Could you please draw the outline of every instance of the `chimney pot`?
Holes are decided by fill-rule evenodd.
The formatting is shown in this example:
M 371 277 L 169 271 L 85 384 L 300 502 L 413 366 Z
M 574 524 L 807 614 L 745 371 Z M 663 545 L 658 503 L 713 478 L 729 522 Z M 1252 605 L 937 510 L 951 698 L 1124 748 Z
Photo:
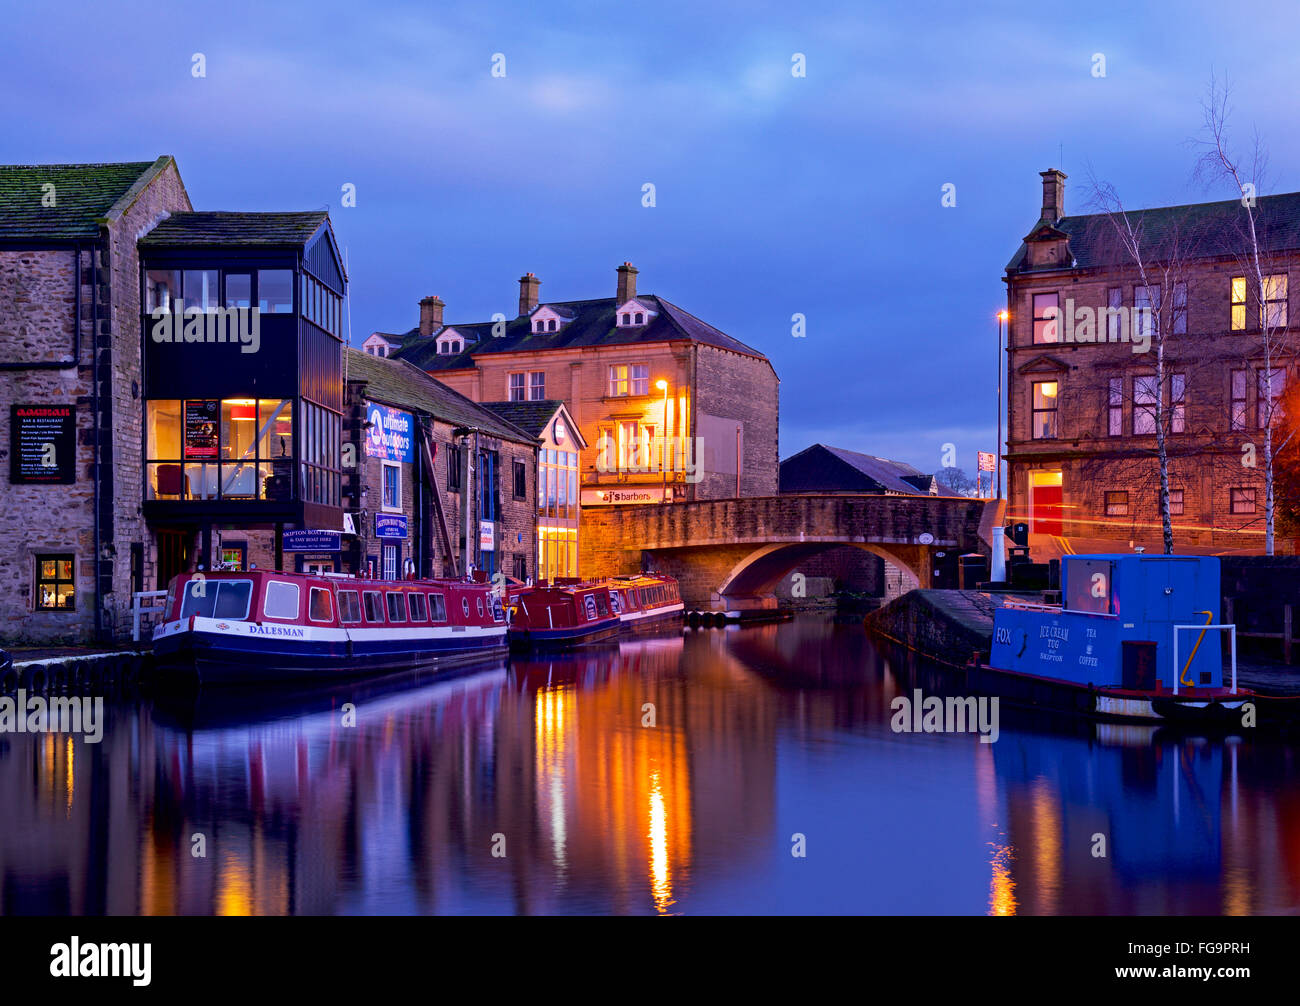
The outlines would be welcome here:
M 617 304 L 621 305 L 636 297 L 637 283 L 636 279 L 638 271 L 630 262 L 626 261 L 617 268 Z
M 419 331 L 421 336 L 429 336 L 443 326 L 443 311 L 445 304 L 436 294 L 422 298 L 419 303 L 420 309 L 420 316 Z
M 1043 202 L 1041 216 L 1042 220 L 1054 224 L 1064 216 L 1064 183 L 1067 176 L 1057 168 L 1039 173 L 1043 179 Z
M 528 314 L 537 306 L 538 302 L 540 281 L 531 271 L 520 278 L 519 307 L 519 315 L 524 316 Z

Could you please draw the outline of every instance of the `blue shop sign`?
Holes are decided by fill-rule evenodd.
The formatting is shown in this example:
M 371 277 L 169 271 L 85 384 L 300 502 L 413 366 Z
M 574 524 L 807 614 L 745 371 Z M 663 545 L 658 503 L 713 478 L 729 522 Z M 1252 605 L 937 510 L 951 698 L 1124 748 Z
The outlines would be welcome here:
M 406 515 L 394 514 L 375 514 L 375 537 L 380 538 L 406 538 L 408 534 L 408 521 Z
M 415 424 L 413 414 L 379 404 L 366 402 L 366 417 L 370 427 L 366 428 L 364 449 L 366 456 L 391 461 L 414 463 L 414 446 Z
M 285 530 L 282 535 L 282 550 L 296 552 L 336 552 L 341 550 L 341 533 L 336 531 L 312 530 Z

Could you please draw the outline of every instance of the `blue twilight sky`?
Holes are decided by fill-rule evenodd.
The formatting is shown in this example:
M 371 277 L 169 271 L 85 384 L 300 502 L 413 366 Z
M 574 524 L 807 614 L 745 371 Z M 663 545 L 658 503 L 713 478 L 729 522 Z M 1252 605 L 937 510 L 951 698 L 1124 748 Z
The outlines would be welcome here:
M 516 312 L 518 276 L 535 271 L 544 301 L 612 296 L 618 262 L 639 266 L 641 284 L 769 355 L 781 379 L 781 456 L 818 441 L 905 460 L 933 472 L 950 441 L 967 471 L 994 440 L 995 320 L 1004 299 L 1001 270 L 1039 213 L 1041 169 L 1061 165 L 1067 173 L 1066 212 L 1081 212 L 1088 168 L 1115 183 L 1129 206 L 1231 197 L 1191 181 L 1202 101 L 1211 72 L 1232 77 L 1238 134 L 1259 128 L 1270 148 L 1272 171 L 1260 193 L 1296 190 L 1295 59 L 1300 20 L 1293 5 L 1180 2 L 1065 5 L 940 3 L 888 4 L 495 2 L 223 3 L 4 4 L 0 54 L 0 163 L 139 160 L 174 154 L 196 209 L 329 209 L 350 259 L 353 340 L 414 325 L 421 295 L 440 294 L 450 323 Z M 357 207 L 340 207 L 342 185 L 356 184 Z M 807 315 L 807 337 L 791 337 L 794 313 Z M 806 78 L 791 76 L 792 54 L 806 55 Z M 642 207 L 643 183 L 656 185 L 657 206 Z M 206 78 L 191 75 L 193 53 L 206 56 Z M 506 77 L 491 76 L 493 54 L 504 53 Z M 940 206 L 944 184 L 955 185 L 956 207 Z M 1093 53 L 1105 54 L 1105 77 L 1093 77 Z

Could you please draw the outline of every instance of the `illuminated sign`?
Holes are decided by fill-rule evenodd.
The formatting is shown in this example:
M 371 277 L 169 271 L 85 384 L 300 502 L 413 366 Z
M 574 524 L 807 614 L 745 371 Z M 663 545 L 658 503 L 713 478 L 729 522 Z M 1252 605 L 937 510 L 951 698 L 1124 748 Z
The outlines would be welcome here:
M 391 461 L 414 463 L 414 440 L 415 424 L 413 415 L 387 406 L 366 402 L 366 414 L 368 427 L 365 431 L 365 456 Z

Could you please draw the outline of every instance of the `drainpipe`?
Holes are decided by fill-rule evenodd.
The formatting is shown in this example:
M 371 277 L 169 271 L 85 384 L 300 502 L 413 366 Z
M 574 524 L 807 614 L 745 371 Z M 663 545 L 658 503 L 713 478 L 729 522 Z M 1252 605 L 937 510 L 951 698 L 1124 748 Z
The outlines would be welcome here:
M 101 532 L 100 515 L 101 493 L 100 409 L 97 344 L 98 326 L 97 312 L 98 274 L 95 247 L 92 243 L 90 250 L 92 281 L 92 340 L 90 351 L 92 390 L 93 511 L 93 541 L 94 555 L 93 568 L 95 580 L 95 639 L 97 643 L 102 641 L 103 631 L 103 614 L 100 567 L 101 559 Z M 77 334 L 80 337 L 80 319 L 78 319 Z

